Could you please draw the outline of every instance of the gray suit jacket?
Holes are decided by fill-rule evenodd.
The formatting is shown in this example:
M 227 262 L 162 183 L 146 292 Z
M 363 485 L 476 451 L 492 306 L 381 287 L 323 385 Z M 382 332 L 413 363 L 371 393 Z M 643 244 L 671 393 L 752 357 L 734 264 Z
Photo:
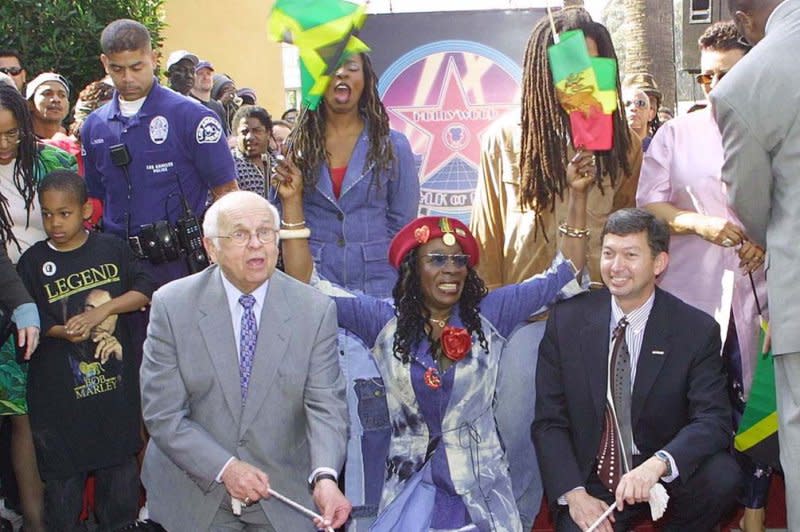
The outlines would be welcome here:
M 800 48 L 800 0 L 785 0 L 773 14 L 765 36 L 731 71 L 709 95 L 723 138 L 726 157 L 721 176 L 729 186 L 730 201 L 750 237 L 768 248 L 768 287 L 773 353 L 777 355 L 800 351 L 800 329 L 794 325 L 800 312 L 800 286 L 793 277 L 800 262 L 800 245 L 796 242 L 800 231 L 800 106 L 800 71 L 797 67 L 797 59 Z
M 343 379 L 337 359 L 335 305 L 325 296 L 277 271 L 270 279 L 262 314 L 246 405 L 241 407 L 238 363 L 232 321 L 218 267 L 213 266 L 200 273 L 167 284 L 154 294 L 141 374 L 143 418 L 151 437 L 142 469 L 142 480 L 147 490 L 150 516 L 172 532 L 207 530 L 220 505 L 231 503 L 225 487 L 214 479 L 231 455 L 265 470 L 273 488 L 309 507 L 314 508 L 307 486 L 307 477 L 317 467 L 329 467 L 339 471 L 344 463 L 348 420 Z M 260 502 L 276 531 L 315 530 L 310 520 L 282 503 L 272 499 Z

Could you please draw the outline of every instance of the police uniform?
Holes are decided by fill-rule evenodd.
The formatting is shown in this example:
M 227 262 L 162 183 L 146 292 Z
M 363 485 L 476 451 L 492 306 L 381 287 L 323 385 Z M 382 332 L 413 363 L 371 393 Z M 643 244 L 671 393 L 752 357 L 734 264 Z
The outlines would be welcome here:
M 183 214 L 182 195 L 198 219 L 204 212 L 209 190 L 235 180 L 235 168 L 219 118 L 211 111 L 196 101 L 161 86 L 156 80 L 138 113 L 128 119 L 121 114 L 117 92 L 108 104 L 94 111 L 86 120 L 82 129 L 82 147 L 85 164 L 85 174 L 89 196 L 103 200 L 103 231 L 125 238 L 138 235 L 142 225 L 166 219 L 172 224 Z M 185 258 L 146 267 L 160 285 L 189 273 Z M 126 174 L 123 168 L 114 164 L 111 147 L 123 143 L 131 155 Z

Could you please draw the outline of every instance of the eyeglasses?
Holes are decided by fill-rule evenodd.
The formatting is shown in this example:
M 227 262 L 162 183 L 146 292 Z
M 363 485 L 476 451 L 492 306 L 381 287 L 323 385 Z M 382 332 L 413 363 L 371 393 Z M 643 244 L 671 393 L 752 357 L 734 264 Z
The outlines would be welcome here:
M 644 99 L 636 99 L 632 100 L 626 101 L 624 103 L 625 107 L 627 107 L 631 105 L 638 109 L 642 109 L 647 107 L 649 103 L 649 101 Z
M 465 268 L 468 264 L 470 256 L 466 254 L 453 254 L 429 253 L 424 256 L 428 259 L 428 263 L 437 268 L 443 268 L 449 261 L 458 268 Z
M 725 71 L 724 72 L 706 73 L 702 73 L 697 75 L 695 79 L 698 84 L 702 86 L 710 86 L 715 78 L 716 78 L 717 83 L 729 72 Z
M 10 144 L 16 144 L 20 143 L 22 135 L 19 129 L 16 128 L 0 133 L 0 140 L 4 140 L 6 142 Z
M 229 239 L 237 246 L 242 247 L 248 245 L 251 240 L 253 235 L 255 235 L 258 241 L 263 244 L 271 244 L 275 243 L 277 239 L 278 231 L 271 228 L 263 228 L 253 232 L 239 230 L 235 231 L 229 235 L 219 235 L 215 238 L 225 238 Z
M 15 67 L 11 66 L 13 67 L 0 67 L 0 72 L 12 76 L 16 76 L 20 74 L 24 69 L 20 67 Z

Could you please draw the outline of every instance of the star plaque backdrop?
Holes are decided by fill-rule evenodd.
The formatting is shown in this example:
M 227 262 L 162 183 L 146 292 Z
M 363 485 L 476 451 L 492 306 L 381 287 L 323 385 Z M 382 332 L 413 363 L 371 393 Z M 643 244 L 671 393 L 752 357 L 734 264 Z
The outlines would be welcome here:
M 379 91 L 389 114 L 392 127 L 408 136 L 417 163 L 421 188 L 420 215 L 448 215 L 468 223 L 477 180 L 482 139 L 494 122 L 507 113 L 519 114 L 519 105 L 522 57 L 530 30 L 544 11 L 539 9 L 518 11 L 498 11 L 377 15 L 369 17 L 360 36 L 374 50 L 371 54 L 380 78 Z

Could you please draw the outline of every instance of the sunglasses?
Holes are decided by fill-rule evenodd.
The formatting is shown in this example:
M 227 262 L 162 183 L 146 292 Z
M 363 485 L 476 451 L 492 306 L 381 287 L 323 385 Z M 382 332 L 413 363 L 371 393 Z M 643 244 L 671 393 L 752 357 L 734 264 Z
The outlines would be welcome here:
M 704 73 L 696 75 L 696 81 L 699 85 L 703 86 L 707 86 L 711 85 L 715 77 L 718 83 L 727 73 L 727 71 L 725 72 L 719 72 L 711 74 Z
M 19 75 L 23 70 L 23 68 L 19 67 L 0 67 L 0 72 L 1 72 L 8 75 L 15 76 Z
M 646 108 L 649 102 L 649 101 L 642 99 L 634 99 L 636 100 L 625 101 L 624 104 L 627 108 L 629 105 L 633 105 L 635 108 L 640 109 Z
M 453 254 L 429 253 L 424 256 L 428 258 L 428 263 L 437 268 L 443 268 L 449 261 L 458 268 L 465 268 L 468 264 L 470 256 L 466 254 Z

